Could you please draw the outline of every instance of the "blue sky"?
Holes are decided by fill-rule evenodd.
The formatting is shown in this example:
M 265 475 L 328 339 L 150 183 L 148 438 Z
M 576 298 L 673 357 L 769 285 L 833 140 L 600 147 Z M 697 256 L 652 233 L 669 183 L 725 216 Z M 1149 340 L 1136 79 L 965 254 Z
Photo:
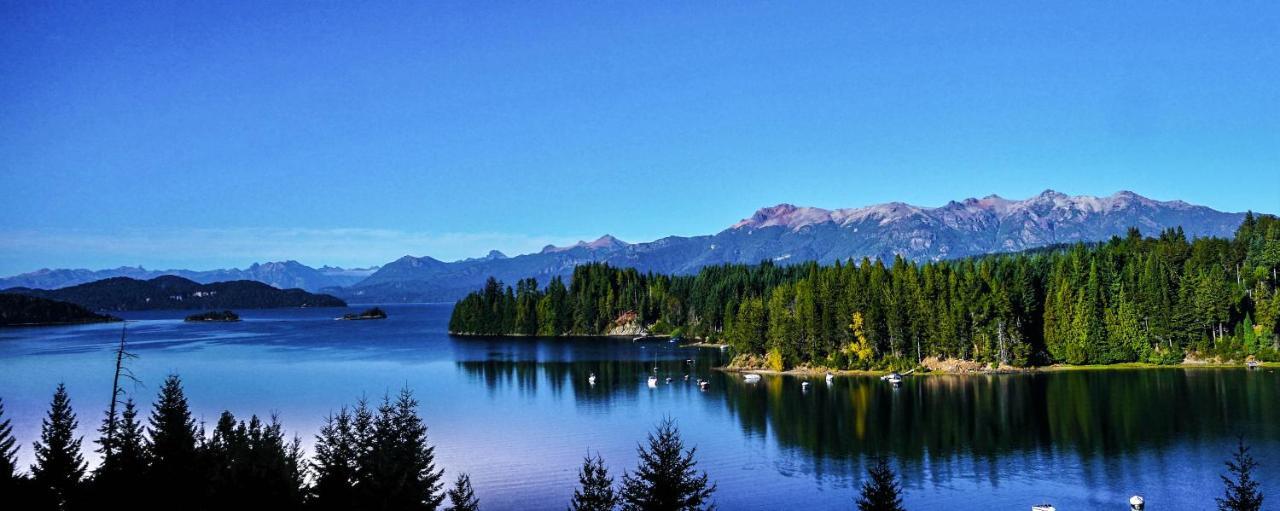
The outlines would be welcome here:
M 290 258 L 309 264 L 369 265 L 409 254 L 454 259 L 482 254 L 493 247 L 513 254 L 610 232 L 627 241 L 717 232 L 762 206 L 785 202 L 826 207 L 849 207 L 896 200 L 925 205 L 994 193 L 1018 199 L 1051 188 L 1070 194 L 1106 195 L 1125 188 L 1158 199 L 1181 199 L 1225 210 L 1280 210 L 1280 3 L 1089 2 L 748 4 L 720 3 L 389 3 L 373 7 L 324 2 L 2 2 L 0 17 L 0 275 L 48 267 L 219 267 Z

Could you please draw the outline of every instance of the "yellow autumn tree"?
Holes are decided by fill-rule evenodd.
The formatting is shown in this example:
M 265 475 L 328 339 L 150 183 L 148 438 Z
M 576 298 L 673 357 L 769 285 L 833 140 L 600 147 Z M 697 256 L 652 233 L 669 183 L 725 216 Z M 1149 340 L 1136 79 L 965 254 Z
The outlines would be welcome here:
M 860 367 L 868 367 L 874 356 L 874 351 L 864 332 L 864 320 L 861 312 L 854 312 L 849 327 L 852 333 L 853 340 L 841 350 L 852 361 L 856 361 Z

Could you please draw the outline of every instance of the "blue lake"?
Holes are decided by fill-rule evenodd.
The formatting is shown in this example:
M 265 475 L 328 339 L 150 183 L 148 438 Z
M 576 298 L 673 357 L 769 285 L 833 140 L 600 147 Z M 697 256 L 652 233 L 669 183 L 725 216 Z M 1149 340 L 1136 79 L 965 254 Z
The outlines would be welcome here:
M 452 338 L 445 331 L 451 305 L 391 305 L 383 321 L 332 321 L 343 309 L 240 311 L 244 321 L 230 324 L 184 324 L 181 311 L 127 313 L 129 349 L 139 356 L 128 364 L 142 383 L 128 388 L 139 402 L 150 403 L 166 373 L 180 374 L 197 417 L 211 423 L 224 408 L 240 416 L 278 414 L 286 429 L 299 434 L 307 448 L 325 415 L 364 396 L 375 399 L 406 386 L 414 390 L 446 475 L 469 472 L 485 509 L 564 509 L 576 484 L 576 471 L 585 453 L 600 451 L 615 477 L 636 465 L 635 447 L 664 415 L 676 418 L 687 444 L 696 445 L 700 465 L 720 487 L 714 498 L 722 509 L 851 509 L 868 457 L 888 454 L 903 478 L 908 509 L 1025 509 L 1044 500 L 1063 510 L 1124 509 L 1129 495 L 1144 494 L 1150 509 L 1207 509 L 1222 489 L 1217 477 L 1239 434 L 1252 444 L 1268 500 L 1280 499 L 1280 375 L 1275 370 L 1193 369 L 1080 371 L 1028 375 L 910 377 L 897 389 L 872 378 L 812 379 L 806 391 L 796 377 L 767 377 L 755 384 L 711 369 L 724 362 L 719 351 L 606 339 Z M 26 464 L 56 383 L 66 382 L 87 440 L 91 438 L 109 399 L 114 348 L 122 326 L 118 324 L 0 330 L 0 395 L 22 445 L 19 455 Z M 645 379 L 655 371 L 665 380 L 650 389 Z M 709 378 L 711 387 L 701 392 L 692 380 Z

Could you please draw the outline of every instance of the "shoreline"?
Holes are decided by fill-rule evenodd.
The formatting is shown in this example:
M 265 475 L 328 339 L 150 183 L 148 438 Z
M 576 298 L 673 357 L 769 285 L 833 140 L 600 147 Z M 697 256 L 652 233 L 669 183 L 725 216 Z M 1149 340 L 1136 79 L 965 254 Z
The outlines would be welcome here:
M 1021 367 L 1005 365 L 995 369 L 970 361 L 947 361 L 941 362 L 950 362 L 968 367 L 958 370 L 917 366 L 913 376 L 987 376 L 1082 371 L 1183 369 L 1248 369 L 1244 362 L 1234 363 L 1196 361 L 1187 361 L 1177 364 L 1157 364 L 1145 362 L 1127 362 L 1112 364 L 1091 364 L 1081 365 L 1055 364 L 1044 366 Z M 781 371 L 759 367 L 745 367 L 733 366 L 731 361 L 728 365 L 713 367 L 712 370 L 729 373 L 807 377 L 822 377 L 828 373 L 838 376 L 882 376 L 895 371 L 882 369 L 865 370 L 853 369 L 832 369 L 821 367 L 799 367 Z M 667 340 L 672 336 L 666 334 L 632 335 L 584 334 L 567 334 L 556 336 L 545 336 L 522 334 L 498 334 L 494 335 L 448 332 L 450 336 L 469 337 L 503 337 L 556 339 L 567 338 L 607 338 L 637 342 Z M 696 342 L 681 343 L 677 347 L 723 350 L 729 348 L 728 344 L 688 338 Z M 1260 362 L 1258 369 L 1280 369 L 1280 362 Z
M 926 370 L 913 372 L 911 376 L 982 376 L 1015 375 L 1080 371 L 1158 370 L 1165 369 L 1193 370 L 1200 369 L 1249 369 L 1242 363 L 1186 363 L 1167 365 L 1138 362 L 1103 365 L 1099 364 L 1079 365 L 1056 364 L 1047 366 L 1029 367 L 1006 367 L 998 369 L 971 371 Z M 838 370 L 823 368 L 794 368 L 782 371 L 763 368 L 737 367 L 727 365 L 711 368 L 714 370 L 729 373 L 789 376 L 805 378 L 824 376 L 828 373 L 837 376 L 882 376 L 895 371 L 889 370 Z M 1262 362 L 1257 369 L 1280 369 L 1280 363 L 1272 362 Z

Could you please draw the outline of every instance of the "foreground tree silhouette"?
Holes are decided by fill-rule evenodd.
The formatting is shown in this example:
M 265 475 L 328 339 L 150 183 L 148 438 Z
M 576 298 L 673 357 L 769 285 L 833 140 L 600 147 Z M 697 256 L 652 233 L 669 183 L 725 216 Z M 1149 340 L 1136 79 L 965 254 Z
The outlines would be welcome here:
M 354 430 L 353 419 L 345 405 L 337 415 L 329 415 L 316 438 L 315 453 L 310 465 L 315 477 L 314 484 L 311 490 L 313 509 L 328 511 L 359 509 L 355 487 L 357 479 L 359 441 Z
M 3 399 L 0 399 L 0 494 L 7 494 L 15 485 L 18 477 L 16 454 L 18 450 L 16 439 L 12 435 L 11 421 L 4 417 Z
M 1215 499 L 1220 511 L 1260 511 L 1263 500 L 1263 495 L 1259 490 L 1260 483 L 1252 478 L 1252 472 L 1258 465 L 1249 452 L 1251 448 L 1245 445 L 1243 439 L 1239 439 L 1237 450 L 1232 454 L 1232 459 L 1225 462 L 1231 477 L 1227 475 L 1220 475 L 1225 487 L 1223 497 Z
M 302 503 L 304 482 L 300 462 L 300 449 L 298 441 L 286 442 L 281 426 L 275 417 L 265 426 L 255 415 L 248 422 L 236 420 L 230 412 L 223 412 L 212 436 L 203 449 L 206 462 L 210 470 L 208 475 L 211 492 L 208 506 L 215 509 L 240 509 L 255 508 L 288 510 L 299 508 Z
M 78 422 L 64 385 L 60 383 L 56 390 L 47 416 L 42 422 L 40 441 L 34 443 L 34 451 L 36 462 L 32 467 L 33 480 L 41 492 L 46 505 L 56 509 L 66 509 L 77 493 L 86 468 L 81 452 L 81 439 L 74 436 Z
M 360 450 L 356 486 L 359 500 L 372 510 L 437 510 L 444 499 L 442 488 L 442 471 L 436 469 L 434 462 L 434 449 L 427 441 L 427 429 L 416 412 L 418 403 L 412 396 L 412 391 L 403 388 L 395 402 L 386 396 L 374 418 L 363 404 L 357 408 L 356 429 Z
M 479 502 L 474 493 L 468 474 L 464 473 L 459 475 L 455 483 L 454 487 L 447 492 L 451 504 L 447 511 L 479 511 Z
M 146 445 L 150 465 L 147 474 L 148 491 L 146 504 L 156 508 L 165 508 L 203 496 L 202 490 L 208 486 L 197 457 L 197 431 L 178 375 L 169 375 L 163 384 L 149 420 L 149 441 Z
M 858 511 L 904 511 L 901 498 L 902 490 L 892 469 L 885 458 L 881 457 L 877 459 L 876 463 L 867 470 L 871 480 L 863 482 L 860 496 L 857 501 Z
M 610 511 L 619 503 L 619 497 L 613 488 L 613 478 L 609 476 L 602 458 L 598 453 L 594 458 L 588 454 L 584 459 L 583 465 L 579 472 L 580 488 L 575 491 L 569 507 L 570 511 Z
M 127 399 L 124 405 L 122 414 L 118 421 L 111 418 L 109 411 L 99 432 L 103 433 L 98 441 L 100 446 L 98 452 L 102 454 L 102 460 L 94 473 L 93 487 L 96 497 L 115 503 L 123 502 L 127 498 L 134 498 L 143 483 L 143 478 L 148 466 L 143 428 L 137 417 L 136 405 L 132 399 Z M 114 431 L 110 436 L 104 432 L 111 427 Z
M 634 474 L 624 473 L 622 495 L 623 509 L 630 511 L 658 511 L 711 509 L 709 499 L 716 489 L 716 485 L 709 483 L 707 473 L 697 473 L 695 458 L 696 447 L 685 450 L 677 427 L 672 419 L 666 418 L 658 426 L 655 432 L 648 435 L 648 447 L 637 446 L 640 462 Z

